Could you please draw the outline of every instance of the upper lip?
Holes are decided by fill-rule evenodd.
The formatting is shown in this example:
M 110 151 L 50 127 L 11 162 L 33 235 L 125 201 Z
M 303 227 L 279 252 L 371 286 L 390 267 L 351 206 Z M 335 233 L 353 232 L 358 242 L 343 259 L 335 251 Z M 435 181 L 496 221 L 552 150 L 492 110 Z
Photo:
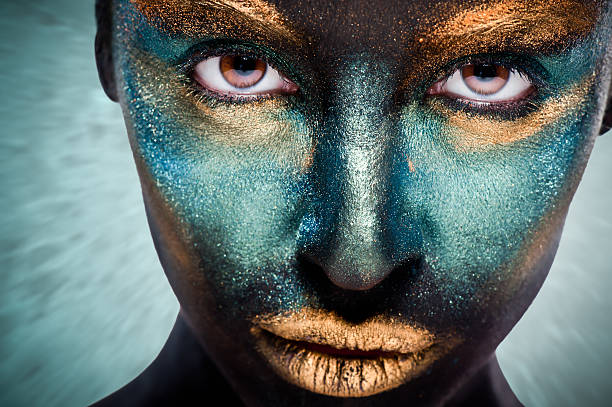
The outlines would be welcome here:
M 260 328 L 286 340 L 303 343 L 305 346 L 312 345 L 310 349 L 322 352 L 348 356 L 360 356 L 364 357 L 381 356 L 388 354 L 410 354 L 419 352 L 434 345 L 435 336 L 427 330 L 389 317 L 377 316 L 359 323 L 351 323 L 334 313 L 309 309 L 302 311 L 255 318 L 254 323 Z

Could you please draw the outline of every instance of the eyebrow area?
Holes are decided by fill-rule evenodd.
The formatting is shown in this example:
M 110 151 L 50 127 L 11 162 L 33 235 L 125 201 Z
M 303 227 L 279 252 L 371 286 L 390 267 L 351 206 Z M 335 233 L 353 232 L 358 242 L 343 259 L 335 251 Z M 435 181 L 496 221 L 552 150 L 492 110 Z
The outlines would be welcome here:
M 309 12 L 303 15 L 300 4 L 289 3 L 276 6 L 267 0 L 128 0 L 131 5 L 144 16 L 149 24 L 163 31 L 192 38 L 238 39 L 242 42 L 265 45 L 299 56 L 316 52 L 320 64 L 330 58 L 365 51 L 372 54 L 384 54 L 394 60 L 402 70 L 401 88 L 408 89 L 427 78 L 431 80 L 445 66 L 461 58 L 472 55 L 509 52 L 530 55 L 554 55 L 572 48 L 592 32 L 600 20 L 601 2 L 597 0 L 442 0 L 418 4 L 401 0 L 388 2 L 365 0 L 336 3 L 338 12 L 330 14 L 328 0 L 313 0 L 308 2 Z M 387 13 L 389 4 L 396 4 L 398 8 L 394 14 Z
M 132 5 L 143 14 L 149 23 L 164 31 L 195 38 L 199 38 L 207 36 L 224 37 L 240 37 L 246 40 L 256 38 L 260 40 L 272 40 L 281 38 L 286 41 L 296 42 L 299 36 L 292 30 L 287 20 L 275 7 L 264 0 L 129 0 Z
M 553 47 L 557 45 L 566 45 L 587 35 L 595 27 L 598 16 L 598 9 L 592 1 L 560 0 L 538 0 L 534 1 L 516 0 L 504 0 L 492 2 L 482 3 L 473 8 L 466 10 L 457 10 L 451 14 L 448 9 L 444 14 L 453 16 L 433 24 L 429 37 L 440 46 L 463 41 L 470 42 L 475 36 L 480 41 L 494 42 L 498 44 L 519 45 L 525 48 L 532 48 Z
M 431 8 L 428 13 L 431 17 L 420 22 L 416 35 L 407 47 L 418 63 L 412 63 L 416 68 L 408 72 L 404 82 L 405 86 L 455 60 L 466 56 L 490 53 L 515 52 L 534 55 L 551 55 L 564 52 L 589 35 L 598 22 L 599 10 L 595 1 L 559 0 L 495 0 L 481 3 L 467 8 L 456 2 L 438 3 Z

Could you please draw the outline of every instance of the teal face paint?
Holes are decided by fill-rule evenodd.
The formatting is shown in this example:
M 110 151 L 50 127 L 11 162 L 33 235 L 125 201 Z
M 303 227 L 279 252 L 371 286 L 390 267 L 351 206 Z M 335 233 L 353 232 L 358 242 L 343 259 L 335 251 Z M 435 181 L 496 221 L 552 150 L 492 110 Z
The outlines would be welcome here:
M 432 405 L 445 399 L 491 356 L 494 350 L 533 299 L 551 264 L 567 209 L 589 155 L 600 116 L 603 57 L 610 34 L 610 14 L 606 6 L 565 1 L 537 4 L 531 12 L 519 1 L 491 2 L 476 8 L 469 2 L 416 3 L 403 6 L 406 22 L 362 4 L 349 13 L 350 29 L 329 32 L 327 27 L 344 20 L 327 15 L 314 18 L 292 4 L 255 2 L 122 1 L 115 4 L 113 53 L 121 101 L 143 189 L 149 221 L 160 259 L 180 302 L 184 319 L 242 398 L 270 403 L 332 402 L 326 396 L 355 397 L 377 396 L 382 406 L 398 397 Z M 218 94 L 193 78 L 195 66 L 208 58 L 230 55 L 259 58 L 300 87 L 292 94 Z M 433 84 L 465 65 L 503 66 L 528 78 L 533 90 L 527 96 L 505 103 L 483 103 L 430 93 Z M 515 22 L 484 38 L 473 38 L 487 18 Z M 562 6 L 576 11 L 554 39 L 541 34 L 562 20 L 557 9 Z M 503 40 L 511 28 L 521 35 L 514 46 Z M 466 47 L 441 51 L 463 38 Z

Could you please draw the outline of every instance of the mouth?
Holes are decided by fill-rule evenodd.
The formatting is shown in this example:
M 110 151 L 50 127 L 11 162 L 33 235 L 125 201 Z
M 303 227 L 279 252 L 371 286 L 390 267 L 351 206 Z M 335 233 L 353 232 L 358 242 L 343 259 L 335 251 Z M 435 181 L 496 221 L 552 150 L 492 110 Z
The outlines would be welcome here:
M 340 397 L 366 397 L 395 388 L 421 375 L 437 360 L 449 351 L 459 341 L 451 339 L 440 340 L 427 330 L 383 317 L 376 317 L 357 324 L 349 323 L 333 313 L 313 310 L 306 310 L 301 312 L 256 318 L 251 332 L 255 337 L 260 354 L 264 357 L 277 374 L 292 384 L 319 394 Z

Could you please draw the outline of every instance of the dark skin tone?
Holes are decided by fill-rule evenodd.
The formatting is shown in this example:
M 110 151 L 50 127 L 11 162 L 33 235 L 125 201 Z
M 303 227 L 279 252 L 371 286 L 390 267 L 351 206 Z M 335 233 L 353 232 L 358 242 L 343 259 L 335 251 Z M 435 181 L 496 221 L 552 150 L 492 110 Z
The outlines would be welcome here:
M 422 376 L 399 388 L 380 393 L 371 398 L 341 398 L 317 395 L 281 380 L 261 361 L 251 361 L 244 369 L 258 371 L 258 382 L 240 376 L 240 369 L 227 368 L 228 362 L 223 356 L 237 352 L 220 340 L 216 343 L 207 338 L 207 332 L 215 332 L 223 324 L 211 317 L 199 317 L 205 309 L 215 309 L 217 303 L 200 300 L 200 292 L 189 290 L 200 282 L 189 280 L 180 273 L 191 254 L 179 255 L 169 230 L 178 229 L 172 218 L 165 218 L 163 204 L 137 155 L 149 221 L 160 258 L 181 304 L 182 310 L 165 347 L 149 368 L 133 381 L 96 405 L 202 405 L 218 399 L 229 405 L 269 405 L 271 401 L 257 399 L 262 384 L 271 383 L 266 391 L 277 396 L 275 403 L 281 405 L 392 405 L 409 402 L 415 405 L 486 406 L 520 406 L 502 374 L 493 351 L 521 315 L 537 292 L 553 259 L 560 231 L 560 225 L 545 242 L 548 252 L 540 255 L 530 267 L 532 277 L 506 307 L 514 312 L 503 315 L 506 320 L 489 332 L 478 350 L 468 345 L 457 352 L 463 359 L 474 361 L 466 371 L 456 371 L 450 358 L 442 359 L 436 367 L 436 374 Z M 296 60 L 307 61 L 312 68 L 309 82 L 302 81 L 304 95 L 308 95 L 310 85 L 314 95 L 332 87 L 339 74 L 334 68 L 344 55 L 372 52 L 392 73 L 394 87 L 417 92 L 417 78 L 436 68 L 427 64 L 423 54 L 436 47 L 425 48 L 419 45 L 417 33 L 428 30 L 432 23 L 420 19 L 432 2 L 402 2 L 387 4 L 369 2 L 335 3 L 338 13 L 328 13 L 328 2 L 279 2 L 275 6 L 292 24 L 292 29 L 298 33 L 298 44 L 283 48 L 288 41 L 270 39 L 271 44 Z M 369 275 L 351 274 L 350 261 L 334 261 L 318 247 L 311 247 L 298 255 L 299 271 L 318 295 L 321 308 L 335 311 L 347 320 L 359 322 L 367 316 L 385 311 L 387 295 L 406 281 L 402 277 L 407 269 L 427 268 L 418 256 L 398 256 L 401 260 L 389 267 L 372 261 L 374 272 Z M 121 99 L 115 66 L 121 66 L 111 55 L 113 13 L 109 1 L 97 3 L 98 34 L 96 40 L 96 55 L 102 86 L 113 101 Z M 541 36 L 542 42 L 535 45 L 526 40 L 521 52 L 556 51 L 564 47 Z M 312 108 L 334 112 L 333 98 L 321 100 L 313 98 Z M 609 98 L 601 129 L 602 133 L 612 125 L 612 103 Z M 399 92 L 389 91 L 395 95 L 382 109 L 392 111 L 403 103 Z M 438 296 L 432 296 L 421 308 L 436 309 Z M 460 317 L 448 314 L 435 319 L 442 325 Z M 569 42 L 581 32 L 579 27 L 573 32 L 563 33 Z M 314 156 L 314 169 L 324 168 L 325 161 Z M 594 89 L 605 99 L 606 89 L 600 86 Z M 454 1 L 439 1 L 440 10 Z M 479 49 L 477 41 L 469 46 L 488 53 L 488 49 Z M 404 66 L 415 66 L 411 72 L 401 71 Z M 391 84 L 382 84 L 383 89 L 393 89 Z M 483 326 L 473 331 L 484 331 L 488 328 Z M 426 312 L 417 307 L 414 313 Z M 441 49 L 449 45 L 442 41 Z

